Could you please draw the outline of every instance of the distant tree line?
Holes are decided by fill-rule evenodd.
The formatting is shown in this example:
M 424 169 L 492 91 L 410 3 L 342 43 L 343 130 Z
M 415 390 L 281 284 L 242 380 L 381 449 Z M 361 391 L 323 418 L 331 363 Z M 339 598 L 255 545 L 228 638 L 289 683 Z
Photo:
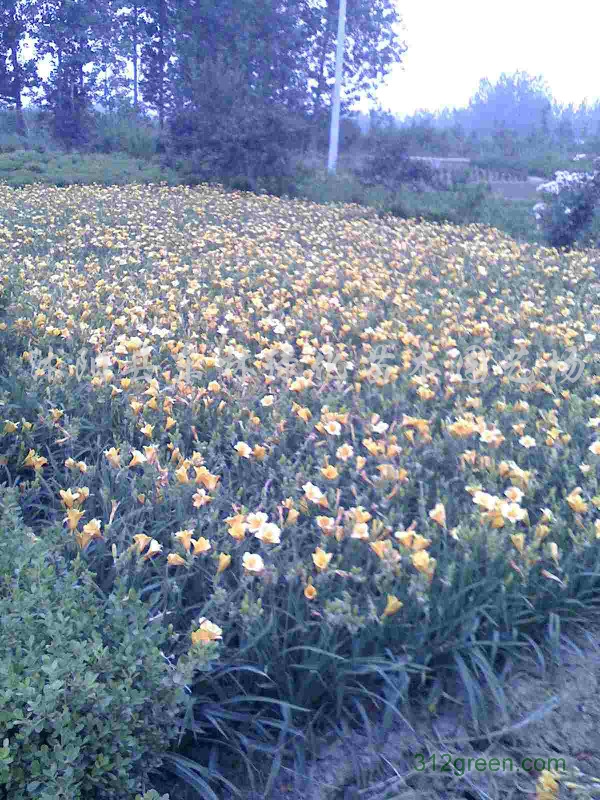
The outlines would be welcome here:
M 565 104 L 561 104 L 554 98 L 548 85 L 542 76 L 534 76 L 521 70 L 510 74 L 503 72 L 495 83 L 484 77 L 467 105 L 461 108 L 446 108 L 436 112 L 424 110 L 402 117 L 390 117 L 390 123 L 411 134 L 412 145 L 433 155 L 472 155 L 480 151 L 495 152 L 507 158 L 517 158 L 524 150 L 573 148 L 586 143 L 597 149 L 600 144 L 600 101 Z M 359 122 L 364 132 L 369 129 L 369 118 L 363 117 Z

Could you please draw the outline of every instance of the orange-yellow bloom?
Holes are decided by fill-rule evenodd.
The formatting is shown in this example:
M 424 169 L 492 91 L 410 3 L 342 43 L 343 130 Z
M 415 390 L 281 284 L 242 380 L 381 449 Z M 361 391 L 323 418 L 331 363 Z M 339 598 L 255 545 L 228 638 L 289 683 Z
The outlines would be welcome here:
M 351 509 L 356 523 L 365 523 L 371 520 L 372 515 L 361 506 Z
M 223 553 L 219 553 L 219 559 L 217 571 L 217 574 L 219 574 L 225 570 L 230 566 L 231 562 L 231 555 Z
M 257 532 L 261 527 L 265 523 L 268 521 L 268 516 L 263 512 L 255 512 L 247 515 L 246 521 L 248 526 L 248 530 L 253 533 Z
M 204 537 L 199 537 L 197 541 L 191 540 L 193 547 L 193 554 L 196 555 L 206 552 L 211 549 L 211 544 L 209 540 Z
M 192 497 L 193 506 L 196 508 L 200 508 L 208 504 L 212 501 L 212 497 L 209 496 L 204 489 L 199 489 Z
M 152 538 L 145 534 L 141 533 L 140 534 L 136 534 L 133 538 L 136 547 L 139 553 L 141 554 L 149 544 Z
M 265 522 L 260 526 L 259 530 L 255 533 L 255 537 L 268 544 L 280 544 L 280 534 L 281 532 L 277 524 Z
M 315 518 L 318 526 L 322 531 L 326 533 L 330 533 L 334 530 L 335 526 L 335 519 L 330 517 L 320 515 Z
M 83 526 L 83 532 L 89 535 L 93 538 L 101 538 L 101 523 L 99 519 L 93 519 Z
M 144 553 L 143 559 L 146 560 L 161 552 L 163 548 L 161 544 L 156 540 L 152 539 L 150 543 L 149 547 L 145 554 Z
M 584 502 L 580 495 L 582 491 L 581 487 L 576 487 L 566 498 L 569 505 L 572 510 L 577 513 L 585 513 L 588 508 L 588 504 Z
M 330 562 L 334 554 L 325 552 L 321 547 L 317 547 L 315 551 L 312 555 L 312 559 L 315 565 L 318 570 L 323 571 L 327 569 Z
M 390 540 L 380 540 L 378 541 L 369 543 L 370 548 L 376 553 L 379 558 L 383 560 L 392 556 L 393 552 L 393 546 Z
M 382 615 L 382 619 L 392 615 L 396 613 L 403 607 L 403 603 L 394 595 L 388 594 L 387 597 L 387 603 Z
M 67 491 L 59 490 L 59 493 L 61 497 L 61 500 L 64 506 L 69 509 L 73 508 L 74 504 L 76 504 L 79 499 L 79 493 L 77 492 L 73 493 L 70 487 Z
M 190 551 L 192 538 L 193 534 L 193 529 L 184 529 L 176 532 L 173 536 L 174 539 L 181 543 L 187 553 Z
M 304 589 L 304 596 L 309 600 L 314 600 L 318 593 L 315 587 L 309 582 Z
M 118 449 L 113 447 L 103 453 L 109 462 L 113 467 L 118 468 L 121 466 L 120 461 L 120 453 Z
M 554 800 L 558 795 L 559 789 L 559 785 L 557 781 L 550 771 L 546 770 L 543 770 L 537 780 L 536 785 L 536 800 Z
M 411 549 L 415 535 L 413 531 L 406 531 L 402 530 L 394 533 L 394 537 L 404 546 Z
M 252 454 L 252 450 L 247 443 L 243 442 L 244 441 L 239 441 L 234 447 L 234 448 L 240 457 L 249 459 L 251 454 Z
M 353 455 L 354 451 L 351 445 L 346 443 L 337 448 L 336 453 L 336 457 L 345 462 L 349 460 Z
M 320 504 L 325 497 L 320 489 L 316 486 L 310 482 L 306 482 L 302 487 L 304 491 L 307 498 L 312 502 Z
M 207 490 L 212 491 L 215 489 L 221 476 L 211 474 L 205 466 L 193 466 L 196 474 L 195 480 L 196 484 L 202 483 Z
M 84 512 L 78 509 L 72 508 L 67 509 L 67 515 L 65 519 L 68 529 L 72 531 L 76 529 L 82 516 L 84 516 Z
M 143 434 L 148 438 L 152 438 L 154 427 L 154 426 L 148 423 L 140 429 Z
M 265 567 L 264 562 L 260 555 L 247 552 L 243 556 L 242 562 L 244 567 L 248 572 L 257 573 L 261 573 Z
M 412 543 L 409 545 L 413 551 L 417 552 L 425 549 L 431 544 L 431 540 L 419 534 L 415 534 Z
M 298 520 L 299 514 L 298 510 L 292 508 L 288 510 L 288 516 L 287 514 L 285 525 L 293 525 Z
M 247 529 L 247 523 L 240 521 L 235 521 L 230 524 L 228 532 L 230 536 L 238 541 L 242 541 L 245 537 L 245 533 Z
M 178 483 L 182 484 L 186 484 L 190 483 L 190 479 L 188 474 L 188 470 L 186 466 L 182 464 L 174 473 L 177 479 Z
M 132 451 L 132 458 L 129 464 L 130 468 L 140 465 L 147 461 L 146 457 L 138 450 L 134 449 Z
M 442 527 L 446 527 L 446 517 L 445 508 L 442 503 L 437 503 L 435 507 L 429 513 L 429 517 L 439 525 Z
M 259 461 L 263 461 L 266 456 L 267 450 L 265 446 L 256 444 L 252 451 L 252 455 Z
M 362 522 L 360 523 L 355 523 L 352 531 L 351 538 L 365 540 L 369 538 L 369 528 L 367 523 Z
M 222 639 L 222 629 L 218 626 L 205 618 L 200 618 L 200 627 L 191 633 L 191 637 L 193 645 L 204 644 Z
M 379 471 L 381 480 L 386 481 L 391 481 L 395 480 L 399 476 L 395 468 L 392 464 L 379 464 L 376 469 Z
M 427 573 L 429 569 L 431 560 L 429 554 L 426 550 L 422 550 L 412 554 L 411 558 L 412 562 L 416 569 L 423 573 Z

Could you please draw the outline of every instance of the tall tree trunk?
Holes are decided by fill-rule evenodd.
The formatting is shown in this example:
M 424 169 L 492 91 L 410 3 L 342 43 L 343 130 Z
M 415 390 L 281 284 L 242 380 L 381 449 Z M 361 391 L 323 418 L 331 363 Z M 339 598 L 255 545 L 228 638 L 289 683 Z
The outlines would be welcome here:
M 164 127 L 165 98 L 164 75 L 165 63 L 164 40 L 164 35 L 166 24 L 166 17 L 165 0 L 160 0 L 159 11 L 159 38 L 158 51 L 159 73 L 159 83 L 158 87 L 159 101 L 159 129 L 162 131 Z
M 134 0 L 133 12 L 134 18 L 133 41 L 133 103 L 134 109 L 137 113 L 139 104 L 138 93 L 138 85 L 139 83 L 138 70 L 138 7 L 137 0 Z
M 13 70 L 13 82 L 15 103 L 16 119 L 16 124 L 17 134 L 27 138 L 27 130 L 23 113 L 22 94 L 21 68 L 18 60 L 17 53 L 18 45 L 16 41 L 10 42 L 11 52 L 11 58 Z
M 319 73 L 317 82 L 315 107 L 313 113 L 312 151 L 316 151 L 319 132 L 319 123 L 322 113 L 322 99 L 325 92 L 326 85 L 324 72 L 325 62 L 328 54 L 331 38 L 332 26 L 328 23 L 324 36 L 319 67 Z

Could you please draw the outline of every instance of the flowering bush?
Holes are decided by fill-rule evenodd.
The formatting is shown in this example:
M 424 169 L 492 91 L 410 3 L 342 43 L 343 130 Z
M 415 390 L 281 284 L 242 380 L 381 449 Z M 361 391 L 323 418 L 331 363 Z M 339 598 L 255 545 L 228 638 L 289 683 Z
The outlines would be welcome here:
M 600 172 L 597 170 L 592 173 L 557 171 L 554 180 L 541 184 L 537 190 L 543 194 L 545 200 L 536 204 L 532 210 L 549 244 L 554 247 L 569 247 L 573 245 L 578 236 L 586 230 L 592 222 L 600 193 Z

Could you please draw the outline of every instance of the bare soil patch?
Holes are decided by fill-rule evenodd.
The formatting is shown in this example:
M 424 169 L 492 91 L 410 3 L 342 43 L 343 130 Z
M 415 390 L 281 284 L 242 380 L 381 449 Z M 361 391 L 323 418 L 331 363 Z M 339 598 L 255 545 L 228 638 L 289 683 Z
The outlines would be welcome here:
M 528 662 L 521 662 L 507 678 L 505 688 L 507 703 L 505 714 L 489 721 L 484 734 L 475 734 L 466 712 L 467 698 L 459 694 L 439 714 L 419 713 L 408 715 L 378 742 L 364 734 L 349 730 L 322 745 L 301 790 L 292 788 L 292 776 L 282 778 L 269 800 L 284 797 L 294 800 L 507 800 L 524 797 L 535 798 L 536 782 L 544 765 L 557 771 L 560 798 L 591 800 L 600 796 L 600 624 L 593 629 L 579 629 L 568 638 L 562 637 L 552 664 L 540 652 Z M 372 715 L 373 732 L 377 732 L 377 717 Z

